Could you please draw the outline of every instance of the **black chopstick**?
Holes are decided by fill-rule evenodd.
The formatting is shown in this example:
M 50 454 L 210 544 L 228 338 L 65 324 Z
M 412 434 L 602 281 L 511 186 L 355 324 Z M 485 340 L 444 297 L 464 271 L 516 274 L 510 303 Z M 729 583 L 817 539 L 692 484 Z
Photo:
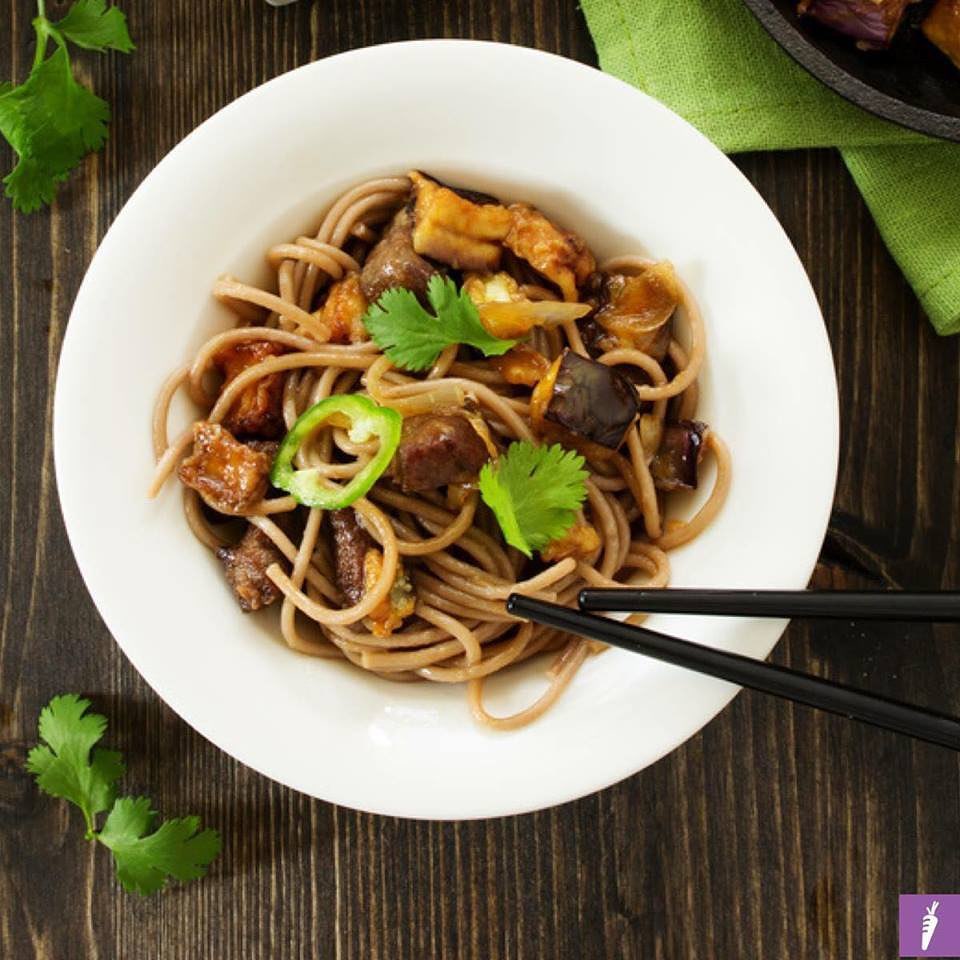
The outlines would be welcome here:
M 510 594 L 506 608 L 511 614 L 584 637 L 596 640 L 750 688 L 848 717 L 932 743 L 960 750 L 960 719 L 897 701 L 803 673 L 638 627 L 516 594 Z
M 917 622 L 960 622 L 960 592 L 844 591 L 786 590 L 664 589 L 623 588 L 583 589 L 578 596 L 581 610 L 594 611 L 699 614 L 726 616 L 881 619 Z

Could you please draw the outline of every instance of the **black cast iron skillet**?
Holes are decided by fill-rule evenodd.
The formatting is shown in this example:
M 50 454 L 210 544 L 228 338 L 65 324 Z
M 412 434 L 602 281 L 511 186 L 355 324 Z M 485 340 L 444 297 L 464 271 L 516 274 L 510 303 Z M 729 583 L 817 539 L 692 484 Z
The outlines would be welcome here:
M 923 36 L 919 28 L 920 21 L 930 3 L 919 4 L 908 11 L 905 21 L 888 51 L 860 51 L 851 39 L 796 14 L 796 0 L 744 0 L 747 6 L 781 47 L 813 75 L 848 100 L 881 117 L 929 135 L 960 142 L 960 70 Z

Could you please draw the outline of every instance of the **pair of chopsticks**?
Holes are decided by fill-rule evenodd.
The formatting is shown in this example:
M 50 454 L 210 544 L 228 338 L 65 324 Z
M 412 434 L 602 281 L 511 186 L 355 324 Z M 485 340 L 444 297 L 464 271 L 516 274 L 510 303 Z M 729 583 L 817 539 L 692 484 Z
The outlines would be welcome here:
M 506 604 L 510 614 L 770 694 L 847 717 L 960 751 L 960 719 L 790 669 L 602 617 L 584 611 L 702 614 L 726 616 L 795 617 L 847 619 L 891 619 L 915 622 L 960 622 L 960 592 L 905 593 L 901 592 L 766 591 L 655 589 L 584 589 L 579 595 L 579 611 L 512 593 Z

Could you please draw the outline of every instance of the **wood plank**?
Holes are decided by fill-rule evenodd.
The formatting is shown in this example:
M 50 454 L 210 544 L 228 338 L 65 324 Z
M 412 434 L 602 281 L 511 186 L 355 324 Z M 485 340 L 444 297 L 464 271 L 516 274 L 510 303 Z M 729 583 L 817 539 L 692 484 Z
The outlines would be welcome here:
M 246 770 L 194 733 L 150 691 L 115 647 L 85 592 L 67 543 L 55 496 L 49 430 L 54 371 L 70 305 L 96 244 L 126 198 L 166 151 L 221 105 L 284 70 L 349 47 L 410 37 L 467 36 L 527 44 L 593 62 L 593 50 L 580 13 L 571 0 L 412 5 L 393 0 L 332 0 L 275 10 L 256 0 L 228 3 L 211 0 L 124 3 L 139 47 L 133 57 L 81 55 L 84 76 L 114 106 L 113 134 L 105 150 L 70 181 L 51 210 L 24 218 L 0 204 L 0 424 L 0 600 L 0 956 L 7 958 L 352 958 L 523 958 L 749 956 L 894 956 L 898 891 L 960 889 L 960 868 L 953 849 L 960 807 L 955 755 L 747 693 L 686 745 L 643 773 L 597 795 L 538 814 L 477 823 L 429 824 L 369 816 L 308 799 Z M 819 151 L 741 157 L 737 162 L 777 213 L 807 267 L 824 311 L 838 367 L 843 425 L 841 468 L 833 520 L 816 581 L 820 586 L 956 587 L 960 574 L 957 340 L 939 340 L 927 325 L 835 153 Z M 21 767 L 39 708 L 52 694 L 73 688 L 88 693 L 111 719 L 111 741 L 126 752 L 130 770 L 124 786 L 150 794 L 163 812 L 197 811 L 225 833 L 226 850 L 208 879 L 144 901 L 118 891 L 105 857 L 82 842 L 76 816 L 37 792 Z M 792 626 L 774 659 L 946 709 L 959 710 L 957 630 L 922 626 Z M 1 0 L 9 29 L 0 40 L 0 77 L 22 76 L 30 60 L 30 4 Z

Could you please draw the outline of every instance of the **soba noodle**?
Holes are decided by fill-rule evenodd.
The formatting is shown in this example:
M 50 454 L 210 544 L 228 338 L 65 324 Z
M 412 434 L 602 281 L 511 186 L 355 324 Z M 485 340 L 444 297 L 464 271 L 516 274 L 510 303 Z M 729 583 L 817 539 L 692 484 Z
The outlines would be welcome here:
M 337 586 L 319 509 L 303 507 L 290 495 L 266 499 L 240 514 L 270 540 L 290 565 L 286 572 L 276 563 L 266 573 L 282 594 L 280 621 L 283 638 L 292 649 L 310 655 L 340 658 L 387 679 L 467 684 L 469 706 L 478 721 L 495 729 L 513 729 L 535 720 L 555 702 L 588 657 L 602 646 L 510 617 L 503 600 L 513 591 L 572 605 L 582 586 L 667 585 L 670 575 L 669 551 L 695 538 L 719 512 L 730 485 L 730 455 L 716 432 L 707 431 L 703 445 L 717 465 L 712 491 L 690 520 L 666 519 L 666 496 L 656 488 L 650 469 L 672 403 L 676 419 L 694 418 L 706 344 L 702 316 L 690 293 L 681 285 L 681 306 L 674 325 L 684 332 L 683 343 L 671 339 L 667 354 L 670 367 L 638 349 L 618 347 L 595 356 L 600 363 L 631 371 L 645 409 L 629 429 L 620 452 L 603 461 L 586 457 L 590 478 L 581 515 L 599 534 L 600 546 L 591 556 L 537 564 L 506 544 L 475 490 L 455 505 L 438 492 L 405 493 L 384 477 L 352 507 L 383 554 L 379 575 L 356 603 L 346 604 Z M 190 428 L 170 440 L 167 423 L 173 397 L 183 389 L 211 423 L 220 423 L 245 388 L 272 374 L 284 374 L 282 413 L 288 431 L 302 411 L 326 397 L 360 391 L 406 416 L 470 402 L 482 415 L 498 445 L 536 437 L 527 393 L 506 381 L 491 364 L 475 361 L 455 346 L 444 351 L 425 377 L 398 371 L 371 341 L 343 345 L 331 343 L 328 325 L 313 304 L 326 285 L 359 268 L 386 220 L 406 201 L 412 185 L 406 176 L 371 180 L 349 190 L 330 207 L 315 234 L 276 245 L 265 256 L 276 277 L 273 293 L 224 276 L 213 286 L 214 295 L 237 315 L 238 327 L 208 339 L 189 364 L 173 372 L 159 392 L 152 429 L 157 466 L 150 493 L 154 496 L 191 448 Z M 543 695 L 514 716 L 494 717 L 483 706 L 484 683 L 491 675 L 549 650 L 556 653 Z M 370 460 L 377 443 L 353 443 L 342 428 L 320 432 L 297 453 L 297 467 L 313 466 L 332 479 L 350 479 Z M 270 342 L 287 350 L 248 367 L 217 393 L 208 384 L 216 352 L 236 343 L 253 340 Z M 372 631 L 364 621 L 389 595 L 402 564 L 416 592 L 416 609 L 400 629 L 385 637 Z M 220 522 L 212 522 L 195 490 L 183 487 L 187 524 L 202 544 L 214 551 L 229 541 Z M 555 328 L 535 330 L 530 342 L 550 361 L 565 348 L 589 357 L 576 321 Z M 531 300 L 558 299 L 550 289 L 522 275 L 522 293 Z M 620 257 L 600 267 L 629 274 L 649 264 L 639 257 Z M 302 516 L 302 533 L 293 539 L 275 519 L 296 512 Z

